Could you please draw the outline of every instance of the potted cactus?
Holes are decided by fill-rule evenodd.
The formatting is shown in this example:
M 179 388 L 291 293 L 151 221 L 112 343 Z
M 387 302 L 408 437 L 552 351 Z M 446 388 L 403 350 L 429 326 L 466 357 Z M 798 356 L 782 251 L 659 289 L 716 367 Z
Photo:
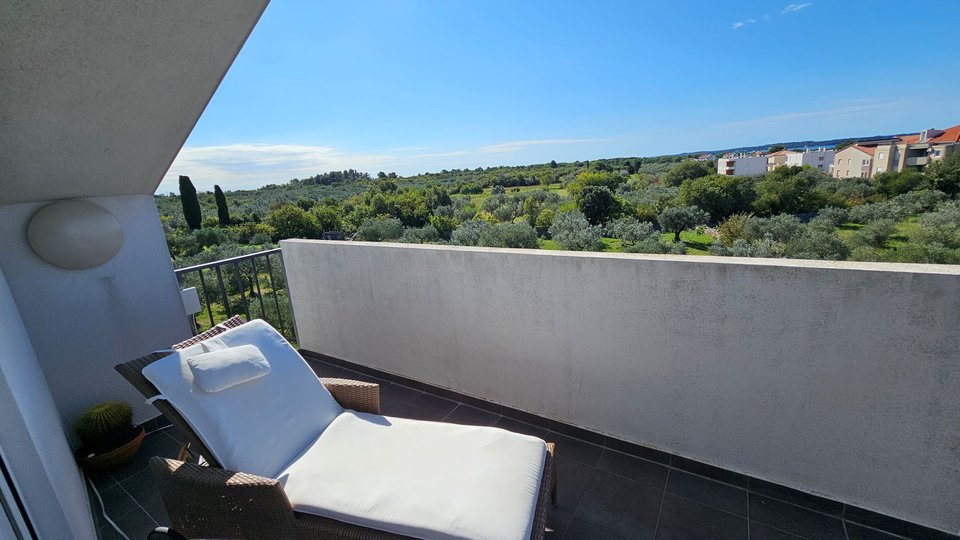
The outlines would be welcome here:
M 77 451 L 77 459 L 82 467 L 93 470 L 104 470 L 117 467 L 132 461 L 144 438 L 144 428 L 132 424 L 132 410 L 128 404 L 116 400 L 95 405 L 84 412 L 76 421 L 75 429 L 81 440 L 82 445 Z

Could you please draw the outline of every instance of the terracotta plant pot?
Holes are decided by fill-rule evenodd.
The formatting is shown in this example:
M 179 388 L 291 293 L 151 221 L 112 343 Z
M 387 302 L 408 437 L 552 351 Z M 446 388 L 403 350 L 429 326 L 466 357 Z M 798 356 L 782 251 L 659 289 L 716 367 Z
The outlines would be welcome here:
M 145 432 L 142 426 L 136 426 L 136 435 L 126 443 L 117 448 L 101 454 L 89 455 L 82 446 L 77 452 L 77 459 L 82 468 L 89 470 L 103 471 L 117 468 L 128 463 L 134 458 L 142 443 L 145 436 Z

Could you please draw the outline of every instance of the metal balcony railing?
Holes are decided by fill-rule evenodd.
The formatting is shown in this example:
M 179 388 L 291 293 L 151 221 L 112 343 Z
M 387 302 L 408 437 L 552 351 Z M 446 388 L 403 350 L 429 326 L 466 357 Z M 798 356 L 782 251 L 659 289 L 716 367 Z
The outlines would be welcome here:
M 194 332 L 200 332 L 237 314 L 244 315 L 247 320 L 260 318 L 265 320 L 275 327 L 290 340 L 296 341 L 296 331 L 287 291 L 281 250 L 277 248 L 177 269 L 175 273 L 181 288 L 196 287 L 202 310 L 193 316 Z

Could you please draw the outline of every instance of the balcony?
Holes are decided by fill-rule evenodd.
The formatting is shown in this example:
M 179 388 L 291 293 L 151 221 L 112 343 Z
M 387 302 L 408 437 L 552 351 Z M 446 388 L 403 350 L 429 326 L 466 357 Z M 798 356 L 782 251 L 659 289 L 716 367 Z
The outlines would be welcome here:
M 609 472 L 607 460 L 633 461 L 617 451 L 642 457 L 637 468 L 670 468 L 672 474 L 710 470 L 700 481 L 726 477 L 729 486 L 712 488 L 749 498 L 752 520 L 760 519 L 765 486 L 789 494 L 775 499 L 829 514 L 847 503 L 845 516 L 873 516 L 848 526 L 914 522 L 956 531 L 957 497 L 941 495 L 956 491 L 954 438 L 960 431 L 949 419 L 960 404 L 954 390 L 960 381 L 957 363 L 960 340 L 953 328 L 960 285 L 960 269 L 950 267 L 595 254 L 289 240 L 281 243 L 301 347 L 308 356 L 487 410 L 491 415 L 465 407 L 460 414 L 480 422 L 531 422 L 538 434 L 547 429 L 580 439 L 567 457 L 579 457 L 599 471 L 568 479 L 578 485 Z M 600 481 L 589 482 L 571 522 L 612 529 L 621 518 L 633 524 L 645 510 L 639 496 L 605 491 Z M 401 397 L 391 402 L 399 413 L 445 418 Z M 624 500 L 630 500 L 633 510 L 606 520 Z M 771 517 L 770 527 L 787 526 Z
M 453 422 L 492 424 L 556 441 L 561 494 L 550 519 L 552 538 L 950 537 L 959 532 L 960 338 L 956 331 L 960 269 L 950 267 L 597 254 L 301 241 L 283 243 L 283 272 L 268 257 L 228 262 L 218 277 L 215 266 L 176 276 L 152 199 L 158 183 L 263 11 L 265 1 L 248 2 L 144 5 L 119 2 L 95 11 L 80 3 L 24 2 L 4 11 L 8 39 L 0 57 L 10 76 L 6 97 L 0 221 L 5 234 L 0 258 L 0 330 L 5 348 L 0 360 L 1 536 L 65 538 L 117 537 L 100 517 L 100 504 L 74 461 L 73 420 L 89 404 L 114 399 L 127 401 L 152 433 L 130 467 L 95 479 L 109 514 L 134 539 L 167 520 L 145 465 L 150 455 L 172 456 L 181 440 L 113 369 L 114 364 L 182 341 L 191 331 L 179 291 L 195 277 L 207 306 L 238 280 L 237 295 L 193 320 L 202 325 L 234 311 L 271 318 L 298 342 L 318 373 L 380 381 L 387 414 Z M 95 203 L 117 219 L 124 241 L 112 259 L 94 268 L 67 269 L 39 259 L 24 234 L 35 211 L 53 201 L 79 198 Z M 269 273 L 250 296 L 244 274 L 249 263 L 254 281 Z M 286 316 L 282 298 L 289 298 L 296 320 Z M 282 276 L 288 296 L 276 296 Z
M 930 160 L 929 156 L 917 156 L 913 157 L 909 157 L 905 158 L 904 165 L 907 166 L 917 166 L 921 167 L 929 164 Z

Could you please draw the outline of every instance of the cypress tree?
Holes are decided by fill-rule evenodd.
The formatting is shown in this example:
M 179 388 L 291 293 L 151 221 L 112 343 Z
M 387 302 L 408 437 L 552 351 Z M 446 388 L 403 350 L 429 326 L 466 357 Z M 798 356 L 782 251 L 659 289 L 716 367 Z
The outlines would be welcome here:
M 230 217 L 226 199 L 224 193 L 218 184 L 214 186 L 215 194 L 215 199 L 217 207 L 219 224 L 223 227 L 230 225 Z
M 185 220 L 190 230 L 198 230 L 201 226 L 201 212 L 196 190 L 188 176 L 181 175 L 179 178 L 179 184 L 180 196 Z

